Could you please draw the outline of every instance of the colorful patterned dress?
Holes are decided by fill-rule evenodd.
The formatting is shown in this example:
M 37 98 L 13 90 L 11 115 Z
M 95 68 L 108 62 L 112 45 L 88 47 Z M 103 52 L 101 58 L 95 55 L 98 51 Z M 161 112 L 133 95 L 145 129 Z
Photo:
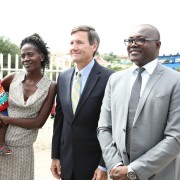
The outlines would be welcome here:
M 12 150 L 12 155 L 6 156 L 0 156 L 0 180 L 34 180 L 34 159 L 33 144 L 36 140 L 38 132 L 38 129 L 29 129 L 17 127 L 18 126 L 9 125 L 6 134 L 6 142 Z M 44 76 L 42 78 L 37 84 L 37 89 L 35 93 L 29 97 L 27 101 L 24 100 L 23 85 L 22 81 L 24 80 L 25 76 L 25 72 L 17 72 L 10 86 L 9 93 L 8 104 L 9 102 L 8 113 L 9 117 L 22 118 L 33 118 L 37 116 L 43 103 L 46 98 L 48 94 L 49 88 L 52 82 L 53 81 Z
M 0 82 L 0 113 L 7 116 L 7 112 L 8 102 L 8 96 L 6 92 L 5 92 L 3 87 L 1 85 L 1 79 Z M 1 127 L 1 123 L 0 121 L 0 125 Z

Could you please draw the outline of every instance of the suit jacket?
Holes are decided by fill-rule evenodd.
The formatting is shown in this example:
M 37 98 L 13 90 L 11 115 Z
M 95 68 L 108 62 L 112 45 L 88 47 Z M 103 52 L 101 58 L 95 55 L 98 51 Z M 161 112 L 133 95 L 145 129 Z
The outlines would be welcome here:
M 148 81 L 140 99 L 137 109 L 132 130 L 131 140 L 130 161 L 128 158 L 126 150 L 126 126 L 127 122 L 128 106 L 130 95 L 130 83 L 131 75 L 130 70 L 121 71 L 112 75 L 107 84 L 98 127 L 98 136 L 107 168 L 111 170 L 113 166 L 119 162 L 121 162 L 125 165 L 130 165 L 136 173 L 140 180 L 180 180 L 180 73 L 164 66 L 158 63 L 158 64 Z
M 104 95 L 105 87 L 107 83 L 109 77 L 112 71 L 101 66 L 95 61 L 95 63 L 90 73 L 83 91 L 81 96 L 76 110 L 75 115 L 73 115 L 71 99 L 71 88 L 72 80 L 74 72 L 74 67 L 62 73 L 58 78 L 57 87 L 57 99 L 56 114 L 54 124 L 54 130 L 52 142 L 52 159 L 60 159 L 61 163 L 61 172 L 63 178 L 69 179 L 73 170 L 76 179 L 81 180 L 91 180 L 93 176 L 95 169 L 100 165 L 105 167 L 104 162 L 102 158 L 102 154 L 100 146 L 97 137 L 96 131 L 98 123 L 102 101 Z

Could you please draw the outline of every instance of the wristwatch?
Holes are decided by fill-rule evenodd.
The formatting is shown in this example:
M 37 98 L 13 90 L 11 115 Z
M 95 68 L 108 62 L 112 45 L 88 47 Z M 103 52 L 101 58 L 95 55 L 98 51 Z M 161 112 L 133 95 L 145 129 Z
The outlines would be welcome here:
M 136 174 L 134 171 L 130 171 L 127 173 L 127 177 L 131 180 L 133 180 L 137 179 Z

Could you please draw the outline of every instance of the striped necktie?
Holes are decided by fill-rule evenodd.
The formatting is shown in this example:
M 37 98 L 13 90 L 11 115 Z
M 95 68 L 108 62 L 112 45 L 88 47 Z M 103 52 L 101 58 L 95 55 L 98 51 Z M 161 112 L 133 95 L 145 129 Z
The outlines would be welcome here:
M 128 111 L 127 126 L 126 131 L 127 129 L 126 134 L 126 146 L 128 155 L 130 156 L 130 152 L 131 136 L 131 132 L 133 124 L 136 111 L 139 101 L 140 97 L 140 95 L 142 80 L 141 74 L 145 69 L 143 68 L 138 68 L 137 71 L 138 71 L 138 75 L 132 87 L 130 99 L 129 104 Z
M 74 79 L 72 87 L 72 95 L 71 93 L 72 105 L 73 113 L 75 114 L 76 109 L 80 98 L 80 92 L 81 88 L 79 87 L 81 87 L 80 80 L 81 75 L 80 72 L 78 72 L 75 79 Z

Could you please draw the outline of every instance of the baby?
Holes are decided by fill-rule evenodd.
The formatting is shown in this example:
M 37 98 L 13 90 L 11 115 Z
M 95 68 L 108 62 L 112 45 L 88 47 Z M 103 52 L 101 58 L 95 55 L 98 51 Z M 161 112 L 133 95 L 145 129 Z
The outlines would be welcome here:
M 0 121 L 0 155 L 10 155 L 12 153 L 8 146 L 5 142 L 5 134 L 7 129 L 7 125 Z M 8 96 L 1 84 L 1 79 L 0 82 L 0 114 L 5 115 L 3 116 L 7 116 L 8 114 L 7 110 L 8 104 Z

